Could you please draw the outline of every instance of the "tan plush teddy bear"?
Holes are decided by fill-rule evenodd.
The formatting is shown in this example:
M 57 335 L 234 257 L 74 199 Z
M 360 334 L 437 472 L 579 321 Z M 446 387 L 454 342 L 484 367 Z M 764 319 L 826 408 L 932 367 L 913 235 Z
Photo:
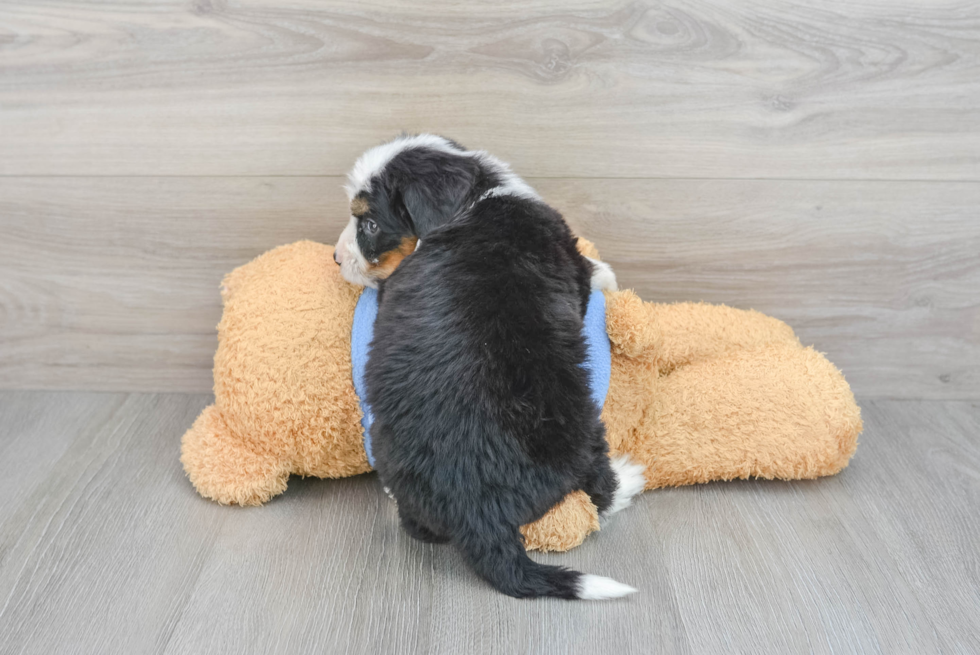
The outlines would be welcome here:
M 605 319 L 611 354 L 609 387 L 602 413 L 612 454 L 624 453 L 646 466 L 647 488 L 751 477 L 799 479 L 835 474 L 845 467 L 853 454 L 862 425 L 855 399 L 841 373 L 819 352 L 802 346 L 788 325 L 757 312 L 696 303 L 646 304 L 630 291 L 606 292 Z M 214 366 L 215 403 L 206 408 L 183 437 L 181 461 L 198 493 L 223 504 L 258 505 L 285 491 L 290 474 L 333 479 L 371 471 L 364 445 L 361 407 L 352 381 L 351 330 L 361 289 L 342 280 L 329 246 L 304 241 L 273 249 L 227 275 L 222 288 L 224 308 Z M 572 493 L 540 520 L 523 528 L 528 549 L 568 550 L 599 527 L 596 509 L 582 491 Z M 598 257 L 591 243 L 580 239 L 580 251 Z

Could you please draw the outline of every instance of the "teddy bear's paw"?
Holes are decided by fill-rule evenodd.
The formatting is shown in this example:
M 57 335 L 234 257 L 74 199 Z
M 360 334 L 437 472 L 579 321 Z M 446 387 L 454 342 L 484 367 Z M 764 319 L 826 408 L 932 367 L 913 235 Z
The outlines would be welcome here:
M 591 279 L 591 289 L 598 290 L 617 291 L 618 287 L 615 273 L 607 263 L 588 257 L 593 266 L 593 273 Z
M 646 480 L 644 474 L 644 467 L 636 462 L 626 455 L 621 455 L 611 459 L 610 463 L 617 479 L 617 488 L 613 496 L 612 502 L 603 516 L 604 518 L 612 515 L 629 506 L 633 497 L 643 491 L 646 485 Z
M 536 522 L 522 526 L 520 530 L 525 540 L 526 550 L 536 550 L 544 552 L 563 552 L 580 545 L 589 534 L 599 529 L 599 521 L 596 507 L 584 491 L 578 490 L 569 494 Z
M 181 461 L 190 480 L 200 494 L 221 504 L 247 506 L 261 505 L 285 490 L 289 476 L 289 463 L 253 447 L 252 443 L 233 432 L 216 406 L 211 404 L 201 414 L 182 439 Z

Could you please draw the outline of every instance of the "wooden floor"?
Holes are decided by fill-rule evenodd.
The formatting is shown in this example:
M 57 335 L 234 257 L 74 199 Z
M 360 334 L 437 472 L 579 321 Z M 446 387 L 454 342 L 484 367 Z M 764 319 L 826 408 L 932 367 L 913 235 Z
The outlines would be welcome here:
M 973 0 L 603 1 L 277 0 L 0 0 L 0 633 L 0 653 L 781 653 L 980 653 L 980 4 Z M 543 558 L 633 583 L 642 593 L 615 603 L 518 602 L 494 593 L 474 578 L 451 550 L 412 543 L 396 526 L 394 512 L 371 475 L 342 481 L 294 480 L 285 496 L 260 509 L 222 508 L 196 497 L 178 465 L 178 439 L 209 400 L 222 275 L 273 246 L 303 238 L 332 243 L 348 219 L 342 177 L 361 151 L 402 131 L 436 131 L 509 161 L 616 269 L 620 284 L 653 301 L 701 300 L 760 310 L 786 321 L 842 369 L 862 404 L 866 428 L 853 464 L 836 478 L 800 483 L 739 482 L 651 492 L 573 553 Z
M 371 474 L 341 481 L 292 480 L 286 494 L 263 508 L 223 508 L 196 496 L 174 456 L 181 433 L 209 400 L 208 395 L 56 392 L 1 392 L 0 397 L 0 622 L 1 653 L 739 653 L 977 653 L 980 647 L 980 401 L 863 401 L 866 429 L 856 460 L 836 478 L 791 483 L 745 481 L 648 492 L 574 552 L 536 558 L 614 577 L 638 587 L 640 593 L 617 602 L 520 601 L 497 594 L 473 575 L 453 549 L 414 542 L 397 527 L 394 508 Z

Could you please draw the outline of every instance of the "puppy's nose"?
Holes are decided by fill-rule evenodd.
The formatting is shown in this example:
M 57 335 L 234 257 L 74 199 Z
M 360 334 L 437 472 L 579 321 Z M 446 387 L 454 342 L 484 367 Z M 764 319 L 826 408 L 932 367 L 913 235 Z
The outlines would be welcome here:
M 336 250 L 335 250 L 333 254 L 333 258 L 335 262 L 337 265 L 341 265 L 341 262 L 339 258 L 338 257 Z

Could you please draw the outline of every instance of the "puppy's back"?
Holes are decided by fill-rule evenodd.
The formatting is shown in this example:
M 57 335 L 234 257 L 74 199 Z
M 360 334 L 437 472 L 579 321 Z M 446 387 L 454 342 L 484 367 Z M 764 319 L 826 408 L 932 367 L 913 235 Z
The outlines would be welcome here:
M 458 545 L 477 571 L 500 590 L 513 596 L 603 597 L 621 595 L 632 590 L 614 581 L 532 562 L 523 549 L 518 527 L 539 518 L 589 473 L 599 448 L 604 457 L 604 433 L 589 392 L 581 327 L 591 274 L 561 216 L 540 202 L 496 197 L 482 202 L 467 216 L 430 233 L 419 250 L 405 260 L 381 288 L 379 312 L 367 371 L 368 401 L 376 418 L 371 433 L 379 472 L 396 497 L 403 519 Z

